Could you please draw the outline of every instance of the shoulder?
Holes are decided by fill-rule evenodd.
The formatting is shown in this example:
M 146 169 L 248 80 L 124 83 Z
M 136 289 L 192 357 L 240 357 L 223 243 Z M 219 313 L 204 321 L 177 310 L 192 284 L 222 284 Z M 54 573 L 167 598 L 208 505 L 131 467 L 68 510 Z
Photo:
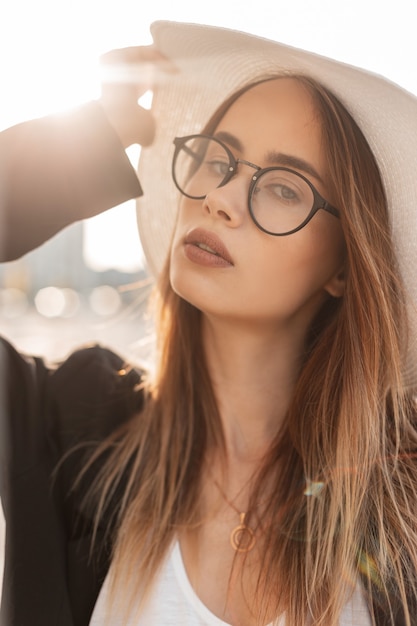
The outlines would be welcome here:
M 107 455 L 100 454 L 95 462 L 90 464 L 91 457 L 108 438 L 140 413 L 144 405 L 144 388 L 145 372 L 129 364 L 119 355 L 110 350 L 99 345 L 93 345 L 80 349 L 73 353 L 49 375 L 47 397 L 48 430 L 47 434 L 48 450 L 52 455 L 54 462 L 51 467 L 55 477 L 53 482 L 55 498 L 64 512 L 69 536 L 81 532 L 79 524 L 81 519 L 91 521 L 81 530 L 84 534 L 95 515 L 95 508 L 91 503 L 87 505 L 84 498 L 95 481 Z
M 2 435 L 0 443 L 0 458 L 3 466 L 8 467 L 12 473 L 21 473 L 31 468 L 47 456 L 53 464 L 72 447 L 83 441 L 101 441 L 133 415 L 141 410 L 143 403 L 142 383 L 145 372 L 126 363 L 123 358 L 112 351 L 98 345 L 85 347 L 74 352 L 64 361 L 52 367 L 46 365 L 41 358 L 22 355 L 7 340 L 0 340 L 0 360 L 2 396 L 0 407 L 0 423 Z
M 66 360 L 51 371 L 47 385 L 48 411 L 50 415 L 50 425 L 51 433 L 63 452 L 81 441 L 91 440 L 97 442 L 101 441 L 143 407 L 143 381 L 146 373 L 126 362 L 122 357 L 111 350 L 99 345 L 92 345 L 75 351 Z

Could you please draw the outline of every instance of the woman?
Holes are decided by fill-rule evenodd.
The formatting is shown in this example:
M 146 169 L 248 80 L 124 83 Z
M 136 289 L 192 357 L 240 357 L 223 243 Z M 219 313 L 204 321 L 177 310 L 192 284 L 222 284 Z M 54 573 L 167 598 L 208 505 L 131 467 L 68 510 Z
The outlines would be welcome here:
M 275 43 L 221 29 L 161 23 L 153 31 L 157 48 L 175 63 L 177 71 L 156 90 L 153 107 L 157 130 L 152 147 L 144 151 L 139 173 L 148 204 L 138 203 L 139 222 L 149 263 L 159 275 L 159 351 L 155 376 L 129 370 L 116 356 L 98 347 L 76 353 L 51 375 L 40 361 L 26 362 L 6 344 L 10 418 L 4 419 L 7 437 L 4 451 L 6 518 L 12 528 L 5 581 L 10 587 L 5 611 L 10 623 L 29 624 L 30 614 L 15 602 L 32 572 L 29 611 L 45 624 L 245 624 L 327 625 L 414 624 L 416 619 L 417 535 L 415 525 L 416 439 L 412 365 L 415 361 L 414 318 L 406 309 L 415 292 L 406 269 L 412 261 L 410 228 L 415 187 L 400 197 L 411 166 L 397 164 L 391 145 L 415 155 L 416 100 L 380 78 Z M 375 102 L 386 115 L 390 108 L 403 114 L 391 133 L 376 118 Z M 139 193 L 126 163 L 120 163 L 125 185 L 113 181 L 120 194 Z M 40 559 L 51 590 L 47 599 L 43 580 L 32 581 Z M 160 181 L 171 166 L 174 184 L 165 191 Z M 27 525 L 27 512 L 33 507 L 39 515 Z M 334 93 L 357 115 L 356 123 Z M 161 233 L 159 211 L 168 224 Z

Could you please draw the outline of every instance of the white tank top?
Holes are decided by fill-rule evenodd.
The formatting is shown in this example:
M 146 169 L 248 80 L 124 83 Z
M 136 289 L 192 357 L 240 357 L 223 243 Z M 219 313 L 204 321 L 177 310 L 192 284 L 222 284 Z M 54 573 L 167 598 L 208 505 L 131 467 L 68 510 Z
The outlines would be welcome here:
M 108 597 L 109 576 L 105 581 L 100 593 L 89 626 L 231 626 L 212 613 L 201 601 L 190 584 L 183 562 L 179 544 L 177 541 L 169 554 L 154 586 L 150 598 L 140 616 L 136 615 L 133 609 L 132 617 L 126 624 L 123 620 L 123 611 L 115 603 L 109 608 Z M 340 626 L 371 626 L 370 616 L 359 585 L 358 584 L 349 602 L 345 605 L 340 622 Z M 285 626 L 285 618 L 281 618 L 269 626 Z

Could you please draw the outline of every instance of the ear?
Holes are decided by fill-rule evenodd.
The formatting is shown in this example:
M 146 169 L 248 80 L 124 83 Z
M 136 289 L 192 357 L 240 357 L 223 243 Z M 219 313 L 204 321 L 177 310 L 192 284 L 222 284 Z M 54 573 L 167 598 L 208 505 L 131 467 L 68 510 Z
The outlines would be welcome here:
M 332 277 L 324 287 L 326 292 L 331 296 L 335 298 L 339 298 L 343 296 L 345 288 L 345 271 L 344 266 Z

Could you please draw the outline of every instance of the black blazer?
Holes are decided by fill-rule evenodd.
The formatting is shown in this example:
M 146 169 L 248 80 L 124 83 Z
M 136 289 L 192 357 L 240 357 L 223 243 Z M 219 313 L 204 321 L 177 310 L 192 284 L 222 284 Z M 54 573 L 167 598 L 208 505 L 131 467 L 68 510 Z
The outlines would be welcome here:
M 7 342 L 1 341 L 0 348 L 2 373 L 1 440 L 0 448 L 1 470 L 0 489 L 7 528 L 3 593 L 0 626 L 87 626 L 99 591 L 107 571 L 110 551 L 110 536 L 103 546 L 99 536 L 96 551 L 89 558 L 93 512 L 82 507 L 82 489 L 74 492 L 73 486 L 88 451 L 84 448 L 67 456 L 65 462 L 59 463 L 78 443 L 99 442 L 142 407 L 142 393 L 135 389 L 140 379 L 140 373 L 132 369 L 126 373 L 121 359 L 109 350 L 96 346 L 76 352 L 56 370 L 48 369 L 40 359 L 22 357 Z
M 109 566 L 111 535 L 104 541 L 105 519 L 97 545 L 103 546 L 89 558 L 93 512 L 83 508 L 82 490 L 73 491 L 74 480 L 83 464 L 85 449 L 68 454 L 78 443 L 99 442 L 141 408 L 143 399 L 136 387 L 142 374 L 134 369 L 121 376 L 123 362 L 116 354 L 98 346 L 78 351 L 56 369 L 48 369 L 42 359 L 20 356 L 6 340 L 0 346 L 0 491 L 7 526 L 5 566 L 0 626 L 87 626 L 99 591 Z M 18 125 L 0 134 L 0 260 L 12 260 L 34 248 L 68 224 L 93 215 L 141 194 L 141 186 L 120 143 L 98 103 L 91 103 L 69 115 L 41 119 Z M 404 626 L 401 607 L 397 607 L 395 620 L 391 622 L 387 608 L 382 604 L 374 607 L 378 626 Z M 95 479 L 93 472 L 87 476 L 87 482 Z

